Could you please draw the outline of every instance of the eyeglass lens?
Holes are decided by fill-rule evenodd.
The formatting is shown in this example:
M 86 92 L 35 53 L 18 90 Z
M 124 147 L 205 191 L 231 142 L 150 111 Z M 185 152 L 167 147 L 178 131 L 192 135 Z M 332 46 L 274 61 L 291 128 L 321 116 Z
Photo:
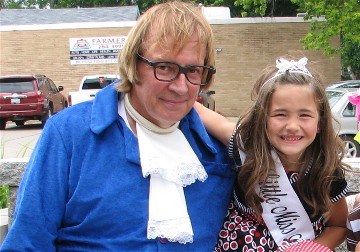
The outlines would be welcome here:
M 169 82 L 174 80 L 178 78 L 181 73 L 183 73 L 189 82 L 195 85 L 206 85 L 210 80 L 212 76 L 216 71 L 216 69 L 211 67 L 194 65 L 190 65 L 183 67 L 173 62 L 155 62 L 148 59 L 138 54 L 138 58 L 147 64 L 153 67 L 154 74 L 155 78 L 161 81 Z M 206 76 L 206 80 L 202 80 L 203 76 Z
M 204 69 L 204 67 L 200 66 L 192 66 L 182 67 L 174 63 L 161 63 L 161 62 L 156 64 L 154 68 L 155 73 L 155 77 L 160 80 L 167 81 L 171 81 L 176 79 L 182 73 L 184 73 L 186 77 L 190 82 L 194 84 L 200 85 L 202 84 L 201 80 L 203 75 Z

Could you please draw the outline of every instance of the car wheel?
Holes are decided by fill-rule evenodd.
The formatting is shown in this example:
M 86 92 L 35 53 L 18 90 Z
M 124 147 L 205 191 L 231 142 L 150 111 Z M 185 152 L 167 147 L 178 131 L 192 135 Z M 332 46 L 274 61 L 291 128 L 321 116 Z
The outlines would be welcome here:
M 51 105 L 50 105 L 48 110 L 46 114 L 43 116 L 41 120 L 42 126 L 43 128 L 45 125 L 47 120 L 52 116 L 53 116 L 54 112 L 53 114 L 53 109 Z
M 23 126 L 25 123 L 25 121 L 17 121 L 14 123 L 18 126 Z
M 360 157 L 360 147 L 359 143 L 354 140 L 353 136 L 344 136 L 342 137 L 345 144 L 345 148 L 346 152 L 345 157 L 347 158 L 351 158 Z
M 49 110 L 49 117 L 53 116 L 54 115 L 54 111 L 52 107 L 50 107 Z
M 212 109 L 214 112 L 216 108 L 216 104 L 214 100 Z
M 6 120 L 4 119 L 0 119 L 0 130 L 5 130 L 6 126 Z

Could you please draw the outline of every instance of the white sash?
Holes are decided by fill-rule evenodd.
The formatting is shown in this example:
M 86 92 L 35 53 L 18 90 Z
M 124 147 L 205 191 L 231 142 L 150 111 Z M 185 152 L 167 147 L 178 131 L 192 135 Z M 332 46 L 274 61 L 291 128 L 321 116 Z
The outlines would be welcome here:
M 269 174 L 267 180 L 262 187 L 258 186 L 257 191 L 264 198 L 264 202 L 261 203 L 263 210 L 262 217 L 277 245 L 281 245 L 282 241 L 287 240 L 304 240 L 308 239 L 313 240 L 315 239 L 314 231 L 309 217 L 296 193 L 291 185 L 284 168 L 280 160 L 275 151 L 271 151 L 272 156 L 275 164 L 276 174 Z M 246 156 L 244 152 L 239 151 L 243 163 Z

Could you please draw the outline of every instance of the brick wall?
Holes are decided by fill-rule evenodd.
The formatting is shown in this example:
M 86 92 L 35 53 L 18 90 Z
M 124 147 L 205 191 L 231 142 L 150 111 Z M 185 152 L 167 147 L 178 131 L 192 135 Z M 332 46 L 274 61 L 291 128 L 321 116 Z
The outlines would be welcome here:
M 324 76 L 325 84 L 340 80 L 341 70 L 340 57 L 336 57 L 332 60 L 322 55 L 322 51 L 305 51 L 299 41 L 309 32 L 310 23 L 303 21 L 299 18 L 241 18 L 226 20 L 210 21 L 215 34 L 217 53 L 216 64 L 217 72 L 215 82 L 211 89 L 215 90 L 216 110 L 227 116 L 237 116 L 247 108 L 251 102 L 250 95 L 253 82 L 258 77 L 260 70 L 270 64 L 274 64 L 276 56 L 289 53 L 298 56 L 306 55 L 311 61 L 316 63 L 316 68 Z M 63 85 L 65 89 L 65 94 L 78 88 L 81 78 L 85 75 L 107 73 L 117 73 L 117 64 L 87 65 L 71 65 L 69 58 L 69 38 L 84 37 L 126 36 L 130 27 L 105 28 L 99 27 L 95 28 L 53 29 L 12 30 L 8 31 L 0 28 L 1 56 L 1 74 L 42 73 L 52 78 L 57 85 Z M 338 38 L 334 42 L 338 44 Z

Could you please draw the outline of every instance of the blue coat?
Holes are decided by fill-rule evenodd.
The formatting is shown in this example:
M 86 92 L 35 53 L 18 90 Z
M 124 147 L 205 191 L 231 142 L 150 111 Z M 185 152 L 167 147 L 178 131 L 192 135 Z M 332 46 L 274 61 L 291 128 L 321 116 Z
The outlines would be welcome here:
M 19 188 L 16 209 L 12 225 L 0 251 L 142 251 L 213 251 L 219 232 L 223 223 L 234 181 L 235 175 L 231 161 L 228 157 L 226 147 L 208 135 L 198 115 L 194 109 L 180 122 L 180 128 L 203 164 L 209 176 L 205 182 L 196 182 L 184 188 L 185 196 L 194 233 L 194 242 L 189 244 L 167 242 L 157 239 L 147 239 L 146 235 L 148 216 L 149 178 L 143 178 L 140 166 L 138 141 L 118 113 L 118 94 L 112 84 L 98 92 L 94 101 L 85 102 L 68 108 L 50 118 L 46 124 L 30 159 Z

